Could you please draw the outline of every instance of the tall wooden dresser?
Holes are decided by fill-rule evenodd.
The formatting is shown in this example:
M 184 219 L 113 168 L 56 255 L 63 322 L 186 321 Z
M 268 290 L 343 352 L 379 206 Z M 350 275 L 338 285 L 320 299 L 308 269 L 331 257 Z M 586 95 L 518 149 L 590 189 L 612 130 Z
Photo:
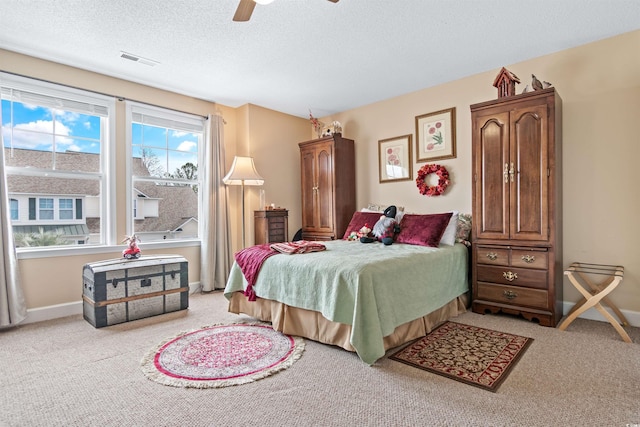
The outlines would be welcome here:
M 555 327 L 562 316 L 563 282 L 562 241 L 562 174 L 561 139 L 562 101 L 553 88 L 505 97 L 471 106 L 472 124 L 473 203 L 472 254 L 472 311 L 479 313 L 494 313 L 501 312 L 518 315 L 542 325 Z
M 354 140 L 343 138 L 341 134 L 335 134 L 331 136 L 299 143 L 301 159 L 302 213 L 302 239 L 307 240 L 329 240 L 342 238 L 344 233 L 355 210 L 355 163 Z

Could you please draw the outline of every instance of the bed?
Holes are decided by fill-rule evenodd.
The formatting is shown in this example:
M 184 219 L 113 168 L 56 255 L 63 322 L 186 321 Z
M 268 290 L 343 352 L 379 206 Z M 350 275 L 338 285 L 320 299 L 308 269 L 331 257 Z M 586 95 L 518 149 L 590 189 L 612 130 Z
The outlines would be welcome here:
M 250 302 L 244 293 L 248 283 L 237 262 L 233 264 L 224 293 L 229 302 L 229 312 L 244 314 L 272 324 L 273 328 L 287 334 L 300 336 L 355 352 L 366 364 L 373 364 L 390 349 L 426 334 L 441 323 L 466 311 L 469 294 L 469 248 L 464 244 L 426 246 L 400 242 L 388 246 L 378 243 L 363 244 L 358 241 L 336 240 L 324 242 L 325 251 L 291 255 L 279 254 L 266 258 L 261 266 L 253 287 L 257 300 Z

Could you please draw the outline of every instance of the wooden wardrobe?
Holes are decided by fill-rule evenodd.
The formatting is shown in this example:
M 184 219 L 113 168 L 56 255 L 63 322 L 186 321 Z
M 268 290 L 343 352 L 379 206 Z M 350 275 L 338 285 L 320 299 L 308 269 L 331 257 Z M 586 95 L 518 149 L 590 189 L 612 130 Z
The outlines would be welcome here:
M 326 240 L 341 239 L 356 208 L 355 201 L 355 163 L 354 140 L 343 138 L 341 134 L 335 134 L 331 136 L 299 143 L 301 160 L 302 212 L 302 240 Z
M 563 284 L 562 240 L 562 173 L 561 138 L 562 102 L 554 88 L 550 88 L 472 105 L 473 222 L 472 235 L 472 311 L 479 313 L 494 313 L 501 312 L 518 315 L 542 325 L 555 327 L 562 316 Z

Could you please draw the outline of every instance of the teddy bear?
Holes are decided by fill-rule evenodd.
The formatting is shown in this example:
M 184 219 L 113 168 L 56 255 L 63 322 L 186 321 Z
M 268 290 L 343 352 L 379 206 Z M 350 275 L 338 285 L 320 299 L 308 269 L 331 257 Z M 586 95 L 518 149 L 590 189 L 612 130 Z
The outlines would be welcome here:
M 373 237 L 364 236 L 359 239 L 363 243 L 370 243 L 376 241 L 380 241 L 385 245 L 391 245 L 395 239 L 400 230 L 400 228 L 395 218 L 398 209 L 393 205 L 388 207 L 380 218 L 373 227 L 372 232 Z
M 362 227 L 356 232 L 357 231 L 352 231 L 349 236 L 347 240 L 352 241 L 357 240 L 370 235 L 371 229 L 366 222 L 365 225 Z

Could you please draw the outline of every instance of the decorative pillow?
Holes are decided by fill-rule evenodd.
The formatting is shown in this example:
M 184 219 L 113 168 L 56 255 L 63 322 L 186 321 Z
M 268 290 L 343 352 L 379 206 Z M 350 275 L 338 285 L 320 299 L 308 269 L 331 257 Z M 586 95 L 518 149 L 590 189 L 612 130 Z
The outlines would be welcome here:
M 382 214 L 378 212 L 366 212 L 356 211 L 353 215 L 351 220 L 343 236 L 343 240 L 347 240 L 349 235 L 353 232 L 358 232 L 366 223 L 371 229 L 379 219 Z
M 472 216 L 469 214 L 458 213 L 458 218 L 456 236 L 456 242 L 465 244 L 467 246 L 471 246 L 471 242 L 469 241 L 472 224 Z
M 446 213 L 422 215 L 405 214 L 400 225 L 400 232 L 396 238 L 396 242 L 423 246 L 438 247 L 441 238 L 452 216 L 452 212 Z
M 456 241 L 456 236 L 458 224 L 458 211 L 453 211 L 451 218 L 441 238 L 439 243 L 443 245 L 453 246 Z

